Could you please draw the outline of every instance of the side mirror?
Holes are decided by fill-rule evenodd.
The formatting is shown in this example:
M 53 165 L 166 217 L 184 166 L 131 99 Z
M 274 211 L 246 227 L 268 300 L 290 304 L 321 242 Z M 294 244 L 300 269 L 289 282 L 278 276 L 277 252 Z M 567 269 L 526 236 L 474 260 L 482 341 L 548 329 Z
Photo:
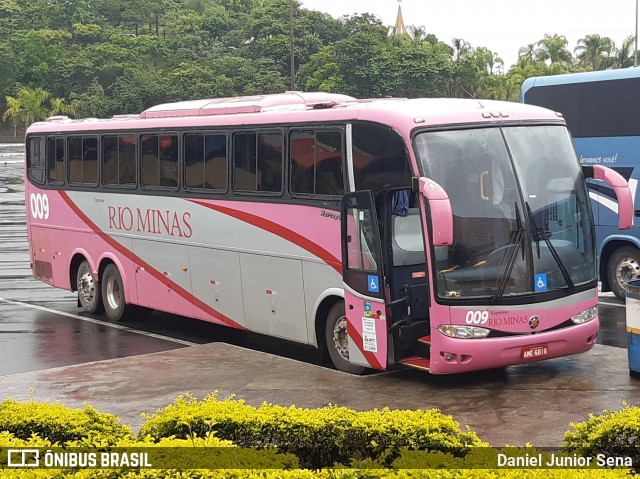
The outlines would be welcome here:
M 433 241 L 433 246 L 449 246 L 453 244 L 453 215 L 450 201 L 446 192 L 437 182 L 425 177 L 413 178 L 413 190 L 423 195 L 427 201 L 429 205 L 431 217 L 431 225 Z
M 612 169 L 599 165 L 592 166 L 583 166 L 582 169 L 585 178 L 592 178 L 603 181 L 609 185 L 613 190 L 618 201 L 618 228 L 622 230 L 626 229 L 630 229 L 633 225 L 634 207 L 632 195 L 627 181 L 618 173 Z

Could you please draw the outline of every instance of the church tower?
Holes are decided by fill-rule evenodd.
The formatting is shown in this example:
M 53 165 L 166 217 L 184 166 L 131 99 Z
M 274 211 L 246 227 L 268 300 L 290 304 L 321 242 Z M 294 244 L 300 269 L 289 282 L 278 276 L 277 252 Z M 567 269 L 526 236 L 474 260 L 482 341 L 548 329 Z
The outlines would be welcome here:
M 398 0 L 398 9 L 397 18 L 395 24 L 391 33 L 391 36 L 410 36 L 408 32 L 404 23 L 401 8 L 401 0 Z

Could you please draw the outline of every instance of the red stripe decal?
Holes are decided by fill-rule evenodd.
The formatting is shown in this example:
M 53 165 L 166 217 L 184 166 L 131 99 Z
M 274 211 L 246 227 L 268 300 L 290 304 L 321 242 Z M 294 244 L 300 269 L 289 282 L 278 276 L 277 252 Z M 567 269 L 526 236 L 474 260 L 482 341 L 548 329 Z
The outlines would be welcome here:
M 127 249 L 106 233 L 100 230 L 97 225 L 90 220 L 71 199 L 65 191 L 59 191 L 60 196 L 74 212 L 93 232 L 97 234 L 109 244 L 113 248 L 139 266 L 143 266 L 144 270 L 198 308 L 227 325 L 239 329 L 246 329 L 245 327 L 237 323 L 225 315 L 211 307 L 171 280 L 166 276 L 154 268 L 132 252 Z
M 196 200 L 187 200 L 191 202 L 233 217 L 242 221 L 270 232 L 302 248 L 321 259 L 327 264 L 333 268 L 340 274 L 342 274 L 342 265 L 341 261 L 328 251 L 304 236 L 279 224 L 256 215 L 223 206 L 208 203 Z
M 363 345 L 363 339 L 359 332 L 355 328 L 351 323 L 347 321 L 347 332 L 350 339 L 352 339 L 357 347 L 363 355 L 371 367 L 377 369 L 381 370 L 385 370 L 385 368 L 376 357 L 375 354 L 369 351 L 365 351 Z

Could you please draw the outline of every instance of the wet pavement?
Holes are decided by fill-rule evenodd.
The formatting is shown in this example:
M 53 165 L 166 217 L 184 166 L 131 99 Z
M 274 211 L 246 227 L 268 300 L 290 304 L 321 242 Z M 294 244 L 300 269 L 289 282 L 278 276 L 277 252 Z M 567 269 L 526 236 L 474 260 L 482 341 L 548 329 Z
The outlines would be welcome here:
M 66 291 L 53 288 L 33 278 L 29 265 L 24 194 L 24 162 L 21 157 L 21 149 L 0 146 L 0 234 L 0 376 L 4 375 L 100 360 L 168 350 L 188 344 L 170 338 L 166 339 L 131 333 L 115 325 L 105 325 L 103 321 L 97 321 L 78 315 L 76 295 Z M 51 311 L 61 311 L 73 316 L 61 316 Z M 30 306 L 26 306 L 20 302 L 27 302 Z
M 217 389 L 222 397 L 232 394 L 256 406 L 265 401 L 288 406 L 313 407 L 335 404 L 362 410 L 385 407 L 411 409 L 436 407 L 468 426 L 493 445 L 520 445 L 530 442 L 539 447 L 559 445 L 571 421 L 584 421 L 589 414 L 622 407 L 623 402 L 640 405 L 640 382 L 628 376 L 624 303 L 604 294 L 599 306 L 602 327 L 596 347 L 590 353 L 493 371 L 453 376 L 432 376 L 419 371 L 405 370 L 355 377 L 319 365 L 316 351 L 310 347 L 156 312 L 147 320 L 120 325 L 78 311 L 75 294 L 49 287 L 31 277 L 27 245 L 22 162 L 19 155 L 0 145 L 0 398 L 29 399 L 32 387 L 35 399 L 59 401 L 70 406 L 82 406 L 83 401 L 117 415 L 135 427 L 141 424 L 140 412 L 151 412 L 172 402 L 180 394 L 189 392 L 200 398 Z
M 256 407 L 264 401 L 285 406 L 316 407 L 332 404 L 363 410 L 386 407 L 394 409 L 420 409 L 439 408 L 443 413 L 452 415 L 463 427 L 468 426 L 484 440 L 495 446 L 532 444 L 538 447 L 559 446 L 570 422 L 585 421 L 590 413 L 598 413 L 605 409 L 619 409 L 625 403 L 639 406 L 640 382 L 629 377 L 625 349 L 596 345 L 590 353 L 493 371 L 451 376 L 432 376 L 419 371 L 407 370 L 358 377 L 302 362 L 222 343 L 213 343 L 164 352 L 0 377 L 0 390 L 6 396 L 25 401 L 32 396 L 37 400 L 57 401 L 78 408 L 86 401 L 103 411 L 114 413 L 136 428 L 143 422 L 140 412 L 150 413 L 171 403 L 179 394 L 190 393 L 200 398 L 216 390 L 221 398 L 233 394 Z

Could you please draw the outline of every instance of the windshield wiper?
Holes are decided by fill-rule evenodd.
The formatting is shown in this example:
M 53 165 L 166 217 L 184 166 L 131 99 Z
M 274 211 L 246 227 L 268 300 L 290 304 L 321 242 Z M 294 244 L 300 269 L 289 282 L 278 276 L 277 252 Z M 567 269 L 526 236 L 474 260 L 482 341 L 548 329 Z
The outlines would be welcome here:
M 514 266 L 516 262 L 518 251 L 522 246 L 525 231 L 520 214 L 517 202 L 515 204 L 515 211 L 517 227 L 516 231 L 512 232 L 512 238 L 509 242 L 509 245 L 514 245 L 509 254 L 502 273 L 499 277 L 500 282 L 497 289 L 490 299 L 492 303 L 496 302 L 503 296 L 512 272 Z M 524 258 L 524 248 L 522 248 L 523 260 Z
M 558 266 L 567 285 L 570 292 L 574 291 L 575 286 L 568 271 L 558 254 L 557 250 L 553 245 L 548 234 L 543 228 L 538 226 L 535 219 L 528 202 L 525 202 L 525 204 L 530 222 L 534 230 L 534 237 L 537 243 L 538 259 L 540 259 L 539 237 L 542 237 L 546 244 L 551 254 Z

